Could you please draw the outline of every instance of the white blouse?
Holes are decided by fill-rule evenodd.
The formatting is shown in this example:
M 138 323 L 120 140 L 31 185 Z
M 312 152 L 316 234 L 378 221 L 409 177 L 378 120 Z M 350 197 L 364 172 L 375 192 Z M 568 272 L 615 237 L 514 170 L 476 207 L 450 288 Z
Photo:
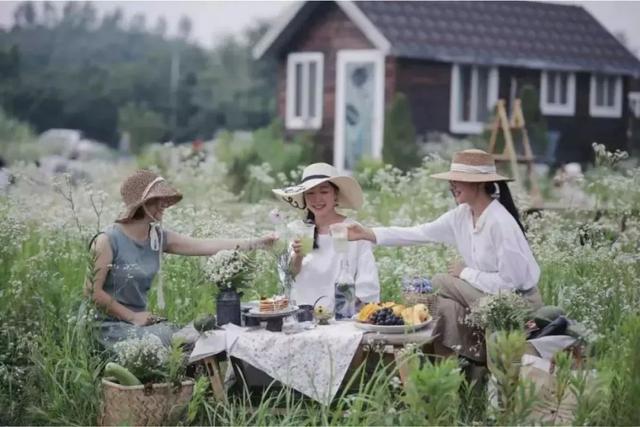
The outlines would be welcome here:
M 401 246 L 431 242 L 441 242 L 456 247 L 466 265 L 459 277 L 483 292 L 494 294 L 501 290 L 517 290 L 526 291 L 536 286 L 540 275 L 540 269 L 522 232 L 515 220 L 499 201 L 493 200 L 478 219 L 474 229 L 471 208 L 466 204 L 462 204 L 432 222 L 413 227 L 382 227 L 373 229 L 378 244 L 388 246 Z
M 356 297 L 365 302 L 378 302 L 380 297 L 380 288 L 377 268 L 372 250 L 372 243 L 365 241 L 358 241 L 348 242 L 348 251 L 345 255 L 335 252 L 331 236 L 327 234 L 318 234 L 318 248 L 314 250 L 303 258 L 300 272 L 295 278 L 291 295 L 296 304 L 313 304 L 322 296 L 329 297 L 318 303 L 328 307 L 333 307 L 335 298 L 335 284 L 339 274 L 342 257 L 346 255 L 349 266 L 349 273 L 354 279 L 356 287 Z M 353 223 L 353 220 L 346 219 L 344 223 Z

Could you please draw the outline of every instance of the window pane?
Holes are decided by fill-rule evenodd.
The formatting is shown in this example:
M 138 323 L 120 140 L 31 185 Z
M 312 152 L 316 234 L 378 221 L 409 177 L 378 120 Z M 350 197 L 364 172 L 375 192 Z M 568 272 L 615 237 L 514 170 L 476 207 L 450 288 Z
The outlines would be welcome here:
M 458 102 L 459 110 L 458 118 L 462 121 L 469 121 L 471 118 L 471 66 L 459 66 L 460 71 L 459 75 L 460 79 L 459 84 L 460 89 Z
M 489 116 L 488 99 L 489 75 L 489 69 L 485 67 L 478 67 L 478 91 L 476 99 L 477 99 L 477 116 L 474 121 L 484 122 Z
M 552 72 L 548 72 L 547 75 L 547 91 L 546 89 L 547 95 L 546 93 L 547 99 L 547 103 L 551 104 L 556 102 L 555 93 L 556 73 Z
M 294 88 L 295 86 L 294 103 L 294 116 L 298 117 L 302 116 L 302 92 L 303 70 L 303 63 L 295 63 L 295 83 Z
M 316 94 L 317 64 L 314 60 L 309 63 L 309 70 L 308 89 L 309 93 L 308 102 L 308 118 L 314 118 L 316 115 Z
M 605 101 L 605 86 L 603 81 L 603 77 L 599 75 L 598 74 L 595 78 L 596 100 L 596 105 L 599 106 L 603 106 Z
M 606 105 L 612 107 L 615 105 L 615 81 L 616 79 L 612 77 L 608 77 L 607 79 L 606 77 L 607 87 L 607 96 L 606 101 L 607 101 Z
M 559 103 L 562 105 L 566 105 L 568 100 L 567 98 L 568 80 L 568 74 L 566 73 L 558 73 L 559 77 L 560 84 L 559 87 Z

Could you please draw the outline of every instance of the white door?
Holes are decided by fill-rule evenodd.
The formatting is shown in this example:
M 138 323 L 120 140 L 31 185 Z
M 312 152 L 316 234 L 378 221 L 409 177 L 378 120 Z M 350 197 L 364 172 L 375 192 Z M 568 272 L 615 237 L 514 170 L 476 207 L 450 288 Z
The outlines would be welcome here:
M 352 171 L 361 157 L 381 158 L 383 137 L 384 115 L 384 56 L 382 52 L 375 50 L 342 50 L 337 53 L 336 80 L 336 97 L 334 143 L 334 165 L 341 171 Z

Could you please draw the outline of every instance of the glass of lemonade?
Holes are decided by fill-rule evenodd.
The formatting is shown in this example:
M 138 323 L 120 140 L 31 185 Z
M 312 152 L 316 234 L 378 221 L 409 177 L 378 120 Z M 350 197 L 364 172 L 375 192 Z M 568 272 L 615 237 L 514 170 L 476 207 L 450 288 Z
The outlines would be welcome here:
M 348 231 L 347 224 L 341 222 L 341 223 L 330 224 L 330 233 L 332 238 L 334 249 L 337 253 L 346 253 L 348 250 Z
M 315 230 L 315 225 L 310 223 L 301 222 L 296 226 L 295 238 L 299 239 L 301 243 L 301 255 L 305 256 L 310 253 L 313 249 L 314 234 Z

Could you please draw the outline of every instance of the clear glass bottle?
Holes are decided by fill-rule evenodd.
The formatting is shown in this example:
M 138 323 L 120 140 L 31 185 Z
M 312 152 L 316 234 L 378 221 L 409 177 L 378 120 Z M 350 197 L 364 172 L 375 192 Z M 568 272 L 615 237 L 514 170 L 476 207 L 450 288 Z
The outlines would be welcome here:
M 336 320 L 347 319 L 351 319 L 356 312 L 356 304 L 355 281 L 353 276 L 350 271 L 348 260 L 345 253 L 341 260 L 340 271 L 335 286 L 335 316 Z

